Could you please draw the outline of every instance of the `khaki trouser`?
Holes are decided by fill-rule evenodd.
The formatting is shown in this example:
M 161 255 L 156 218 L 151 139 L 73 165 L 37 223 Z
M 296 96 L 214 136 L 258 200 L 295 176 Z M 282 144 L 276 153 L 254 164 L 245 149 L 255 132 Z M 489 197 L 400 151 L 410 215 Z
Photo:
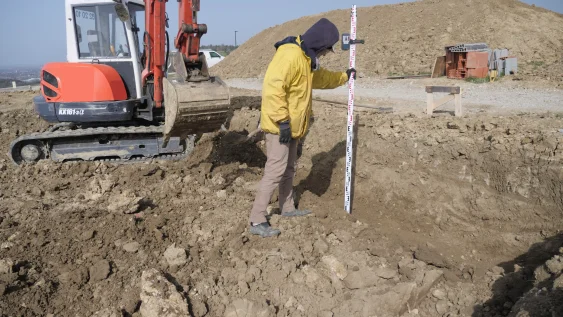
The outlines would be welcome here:
M 279 186 L 279 207 L 282 213 L 293 211 L 295 207 L 293 196 L 293 180 L 295 173 L 295 163 L 297 155 L 297 140 L 292 140 L 286 144 L 279 143 L 279 135 L 265 133 L 267 160 L 263 177 L 259 184 L 249 221 L 256 224 L 266 222 L 266 209 L 268 206 L 275 188 Z

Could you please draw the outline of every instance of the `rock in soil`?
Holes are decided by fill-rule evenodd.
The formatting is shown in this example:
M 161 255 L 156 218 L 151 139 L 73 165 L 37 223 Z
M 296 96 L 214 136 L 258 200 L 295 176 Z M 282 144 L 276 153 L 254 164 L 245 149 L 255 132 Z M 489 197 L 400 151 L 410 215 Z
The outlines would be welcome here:
M 444 315 L 448 310 L 449 308 L 448 301 L 446 300 L 439 300 L 436 304 L 436 310 L 440 316 Z
M 422 246 L 417 250 L 416 250 L 414 254 L 415 258 L 428 264 L 441 268 L 445 268 L 449 267 L 447 260 L 432 247 L 424 245 L 426 246 Z
M 142 197 L 138 197 L 132 194 L 128 193 L 116 195 L 110 198 L 111 203 L 108 206 L 108 211 L 111 212 L 116 213 L 131 214 L 135 213 L 139 211 L 140 205 L 144 198 Z
M 432 292 L 433 297 L 434 297 L 439 300 L 442 300 L 446 298 L 447 294 L 444 290 L 440 289 L 437 289 Z
M 8 274 L 12 272 L 12 270 L 14 263 L 11 259 L 8 258 L 0 260 L 0 274 Z
M 409 302 L 413 295 L 416 289 L 416 283 L 399 283 L 388 292 L 380 296 L 375 297 L 368 305 L 369 311 L 371 315 L 382 316 L 398 316 L 407 311 L 409 306 L 414 307 Z
M 546 266 L 548 270 L 551 274 L 558 274 L 562 272 L 563 272 L 563 257 L 561 256 L 556 256 L 546 262 Z
M 172 266 L 179 266 L 183 265 L 187 263 L 187 258 L 186 251 L 185 249 L 176 247 L 174 243 L 168 247 L 164 253 L 164 257 L 169 265 Z
M 392 279 L 399 276 L 397 270 L 392 269 L 388 268 L 377 268 L 374 272 L 376 275 L 384 279 Z
M 344 285 L 349 289 L 361 289 L 373 286 L 375 286 L 378 282 L 380 280 L 374 272 L 365 268 L 364 270 L 358 271 L 350 272 L 347 276 L 343 281 Z
M 563 290 L 563 274 L 554 280 L 553 287 L 554 290 L 559 289 Z
M 333 273 L 341 280 L 342 280 L 346 277 L 348 273 L 346 268 L 344 264 L 334 257 L 335 256 L 329 255 L 331 256 L 325 256 L 322 258 L 322 262 L 327 266 L 329 270 Z
M 138 251 L 140 247 L 140 244 L 137 242 L 130 242 L 123 245 L 123 249 L 127 252 L 132 253 L 134 253 Z
M 106 260 L 100 260 L 90 267 L 89 272 L 90 277 L 90 281 L 100 281 L 105 279 L 110 275 L 111 269 L 110 263 Z
M 141 278 L 141 292 L 140 296 L 142 303 L 140 308 L 140 312 L 143 317 L 151 317 L 168 316 L 170 317 L 191 316 L 189 312 L 187 299 L 182 294 L 177 291 L 175 286 L 166 279 L 160 272 L 155 269 L 149 269 L 144 271 L 143 272 Z
M 227 308 L 225 312 L 224 317 L 271 317 L 275 316 L 275 312 L 273 307 L 268 306 L 265 302 L 258 302 L 246 299 L 237 299 L 230 304 Z

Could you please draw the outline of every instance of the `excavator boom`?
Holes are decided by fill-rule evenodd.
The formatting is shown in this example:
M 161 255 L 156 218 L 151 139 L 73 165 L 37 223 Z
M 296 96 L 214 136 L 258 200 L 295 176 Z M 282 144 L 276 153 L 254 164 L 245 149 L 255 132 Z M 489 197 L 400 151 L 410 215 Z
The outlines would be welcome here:
M 227 118 L 230 104 L 230 97 L 228 88 L 220 79 L 210 77 L 204 54 L 200 53 L 200 39 L 207 31 L 207 24 L 197 24 L 197 13 L 200 9 L 200 0 L 179 0 L 179 9 L 178 30 L 174 43 L 179 52 L 172 57 L 173 71 L 171 68 L 165 78 L 162 71 L 165 63 L 165 26 L 167 19 L 165 15 L 167 0 L 145 0 L 146 14 L 146 21 L 148 36 L 145 40 L 147 45 L 154 48 L 153 58 L 147 60 L 146 73 L 154 77 L 154 101 L 157 108 L 162 106 L 163 100 L 165 109 L 165 121 L 164 136 L 165 140 L 177 136 L 184 138 L 191 134 L 196 134 L 217 131 Z

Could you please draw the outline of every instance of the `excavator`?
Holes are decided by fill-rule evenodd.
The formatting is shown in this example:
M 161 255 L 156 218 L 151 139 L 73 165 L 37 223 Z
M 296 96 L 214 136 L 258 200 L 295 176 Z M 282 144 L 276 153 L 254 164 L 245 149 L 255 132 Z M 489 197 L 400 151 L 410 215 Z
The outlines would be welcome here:
M 197 137 L 203 134 L 220 130 L 229 118 L 231 100 L 228 87 L 219 77 L 210 76 L 205 56 L 200 50 L 200 38 L 207 33 L 207 24 L 198 24 L 197 15 L 200 10 L 200 0 L 177 0 L 179 7 L 178 30 L 172 44 L 167 30 L 169 26 L 166 10 L 167 0 L 65 0 L 67 52 L 67 61 L 46 63 L 40 71 L 40 94 L 33 99 L 35 112 L 44 120 L 52 124 L 47 131 L 20 136 L 11 143 L 9 155 L 15 164 L 33 163 L 48 159 L 56 162 L 71 161 L 95 161 L 132 162 L 156 159 L 177 160 L 188 156 L 194 148 Z M 176 48 L 176 52 L 169 51 L 172 45 Z

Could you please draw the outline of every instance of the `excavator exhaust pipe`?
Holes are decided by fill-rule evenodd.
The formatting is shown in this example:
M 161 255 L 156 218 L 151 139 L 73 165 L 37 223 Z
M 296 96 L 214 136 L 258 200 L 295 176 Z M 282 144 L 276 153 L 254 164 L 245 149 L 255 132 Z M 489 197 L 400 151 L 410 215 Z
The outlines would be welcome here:
M 220 78 L 208 76 L 205 57 L 201 56 L 203 63 L 201 74 L 190 74 L 189 80 L 182 54 L 174 54 L 167 77 L 163 78 L 163 84 L 165 115 L 164 138 L 165 143 L 172 137 L 178 137 L 184 139 L 193 134 L 200 134 L 218 131 L 227 120 L 229 116 L 231 102 L 229 88 Z

